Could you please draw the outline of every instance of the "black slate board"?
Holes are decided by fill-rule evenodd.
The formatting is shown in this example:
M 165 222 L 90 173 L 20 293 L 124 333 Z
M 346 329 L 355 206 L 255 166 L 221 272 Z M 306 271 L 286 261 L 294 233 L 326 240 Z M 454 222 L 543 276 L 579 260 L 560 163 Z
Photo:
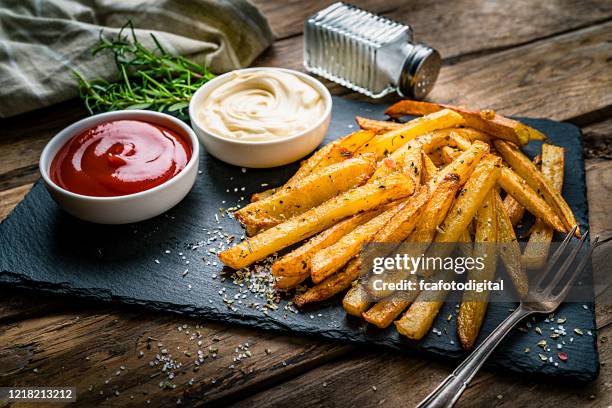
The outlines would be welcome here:
M 221 268 L 209 245 L 197 246 L 212 235 L 207 233 L 219 228 L 238 237 L 244 234 L 236 221 L 219 215 L 219 208 L 246 203 L 250 194 L 264 189 L 260 184 L 280 185 L 296 170 L 297 164 L 274 169 L 247 171 L 225 164 L 203 152 L 200 164 L 201 171 L 194 188 L 182 202 L 167 213 L 149 221 L 127 226 L 100 226 L 79 221 L 60 210 L 39 181 L 6 220 L 0 224 L 0 290 L 21 287 L 127 305 L 136 304 L 155 309 L 263 329 L 311 335 L 342 341 L 372 345 L 382 345 L 404 350 L 420 350 L 443 359 L 460 359 L 463 355 L 455 334 L 455 319 L 447 321 L 447 315 L 455 313 L 455 302 L 447 303 L 434 324 L 443 334 L 430 333 L 421 342 L 413 342 L 399 336 L 393 328 L 381 330 L 368 326 L 358 319 L 347 317 L 336 298 L 297 314 L 283 310 L 287 300 L 282 300 L 278 309 L 266 315 L 245 305 L 263 300 L 252 294 L 234 300 L 236 311 L 229 310 L 222 296 L 233 299 L 240 288 L 229 279 L 219 280 Z M 555 340 L 549 339 L 550 327 L 558 325 L 537 320 L 545 335 L 541 337 L 532 329 L 527 333 L 516 331 L 509 336 L 489 362 L 491 366 L 515 372 L 587 380 L 597 377 L 599 366 L 595 334 L 594 305 L 592 301 L 563 304 L 556 315 L 567 317 L 564 351 L 570 356 L 568 362 L 558 362 Z M 580 130 L 573 125 L 538 119 L 520 119 L 526 123 L 546 133 L 555 144 L 565 147 L 567 168 L 563 192 L 583 229 L 588 225 L 584 164 Z M 356 129 L 354 115 L 383 119 L 384 106 L 334 98 L 333 118 L 327 142 Z M 480 339 L 492 330 L 509 312 L 511 305 L 491 302 Z M 553 344 L 550 354 L 558 366 L 539 360 L 537 342 L 542 338 Z M 527 152 L 533 154 L 541 149 L 538 143 L 532 143 Z M 589 270 L 582 282 L 588 286 L 592 274 Z M 574 334 L 573 328 L 581 328 L 585 335 Z M 523 351 L 527 347 L 532 348 L 530 354 Z

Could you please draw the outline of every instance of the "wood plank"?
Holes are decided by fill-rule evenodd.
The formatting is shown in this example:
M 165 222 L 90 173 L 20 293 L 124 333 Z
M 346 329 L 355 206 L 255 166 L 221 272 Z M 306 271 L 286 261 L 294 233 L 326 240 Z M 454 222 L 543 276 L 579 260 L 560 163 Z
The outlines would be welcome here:
M 219 323 L 200 322 L 167 314 L 156 314 L 149 312 L 115 312 L 111 310 L 91 307 L 77 312 L 51 312 L 42 317 L 34 317 L 21 322 L 5 323 L 0 329 L 0 386 L 22 386 L 35 384 L 76 386 L 78 398 L 76 406 L 94 406 L 108 400 L 119 406 L 145 406 L 149 400 L 154 402 L 154 406 L 173 405 L 179 400 L 209 404 L 226 398 L 233 393 L 253 393 L 253 387 L 274 383 L 349 352 L 351 347 L 328 343 L 319 343 L 302 339 L 238 328 L 230 328 Z M 199 367 L 194 363 L 200 350 L 204 357 Z M 168 370 L 162 371 L 165 362 L 169 364 Z M 240 354 L 250 355 L 235 361 Z
M 588 159 L 612 159 L 612 117 L 610 119 L 590 125 L 585 129 L 583 129 L 583 137 L 585 156 Z
M 25 184 L 25 185 L 0 192 L 0 221 L 4 219 L 12 210 L 23 198 L 30 190 L 33 184 Z
M 323 365 L 301 376 L 248 398 L 235 405 L 253 408 L 273 406 L 278 407 L 312 407 L 327 406 L 342 407 L 346 406 L 367 407 L 377 406 L 392 407 L 407 407 L 417 405 L 455 366 L 437 361 L 427 361 L 421 358 L 397 352 L 361 349 L 359 353 L 332 364 Z M 532 406 L 537 400 L 537 406 L 550 407 L 605 407 L 612 403 L 609 380 L 612 370 L 612 349 L 609 342 L 600 343 L 601 361 L 607 364 L 602 364 L 601 373 L 597 380 L 590 384 L 574 386 L 541 378 L 525 378 L 520 376 L 498 374 L 488 370 L 479 373 L 472 384 L 464 393 L 456 407 L 523 407 Z M 600 335 L 609 338 L 612 334 L 612 328 L 607 327 Z

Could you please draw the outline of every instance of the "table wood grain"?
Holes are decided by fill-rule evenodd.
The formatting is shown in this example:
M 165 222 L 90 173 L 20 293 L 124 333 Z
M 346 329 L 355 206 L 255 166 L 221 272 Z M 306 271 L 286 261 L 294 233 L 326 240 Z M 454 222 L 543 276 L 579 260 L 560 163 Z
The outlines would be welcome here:
M 350 406 L 413 406 L 453 369 L 454 364 L 379 348 L 358 347 L 306 338 L 275 334 L 133 308 L 119 308 L 18 291 L 3 291 L 0 300 L 0 386 L 70 385 L 78 388 L 78 406 L 221 406 L 341 407 Z M 591 231 L 604 239 L 612 237 L 612 102 L 612 1 L 495 1 L 459 0 L 451 2 L 362 0 L 353 2 L 385 16 L 412 23 L 418 39 L 440 50 L 444 58 L 442 73 L 429 99 L 477 108 L 492 108 L 503 114 L 550 118 L 574 123 L 583 128 Z M 612 352 L 606 339 L 612 336 L 612 311 L 609 288 L 598 286 L 596 312 L 601 363 L 601 377 L 589 384 L 559 384 L 543 378 L 528 378 L 485 370 L 479 375 L 457 404 L 462 407 L 520 406 L 597 407 L 612 405 Z M 0 122 L 0 219 L 6 217 L 38 178 L 37 161 L 43 146 L 59 129 L 87 115 L 79 101 L 73 100 Z M 256 0 L 276 32 L 276 42 L 253 64 L 260 66 L 279 66 L 302 70 L 302 30 L 304 18 L 332 1 Z M 612 242 L 596 250 L 593 262 L 598 282 L 610 269 Z M 157 356 L 168 356 L 182 367 L 170 386 L 157 366 L 150 366 Z M 197 368 L 193 362 L 197 350 L 219 350 Z M 332 92 L 351 98 L 361 98 L 341 87 L 327 82 Z M 236 350 L 247 345 L 252 357 L 235 362 Z M 390 96 L 381 102 L 390 103 L 396 99 Z

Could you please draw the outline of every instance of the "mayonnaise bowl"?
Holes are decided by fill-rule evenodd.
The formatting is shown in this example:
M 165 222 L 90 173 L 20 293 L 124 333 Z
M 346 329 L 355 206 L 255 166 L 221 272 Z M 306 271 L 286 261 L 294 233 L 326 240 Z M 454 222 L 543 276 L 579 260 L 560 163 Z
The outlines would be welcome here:
M 200 87 L 192 97 L 189 107 L 191 125 L 207 152 L 221 160 L 234 165 L 252 168 L 266 168 L 284 165 L 298 160 L 313 151 L 325 137 L 331 118 L 332 98 L 326 87 L 313 77 L 297 71 L 279 68 L 262 67 L 238 70 L 219 76 Z

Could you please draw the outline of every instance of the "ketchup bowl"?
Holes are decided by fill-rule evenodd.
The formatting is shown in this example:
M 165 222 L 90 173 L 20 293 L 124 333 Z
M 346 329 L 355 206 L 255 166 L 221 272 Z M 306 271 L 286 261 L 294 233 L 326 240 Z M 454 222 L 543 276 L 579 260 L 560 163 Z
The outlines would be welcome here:
M 199 153 L 199 142 L 193 130 L 183 122 L 169 115 L 157 112 L 140 110 L 127 110 L 98 114 L 79 121 L 62 130 L 49 141 L 40 156 L 39 167 L 46 188 L 60 207 L 77 218 L 98 224 L 128 224 L 152 218 L 165 212 L 180 202 L 192 188 L 198 173 Z M 99 135 L 98 129 L 104 129 L 106 125 L 120 124 L 120 130 L 134 124 L 135 130 L 152 129 L 160 132 L 162 142 L 173 147 L 182 146 L 182 150 L 170 158 L 157 153 L 139 147 L 133 140 L 147 142 L 146 135 L 135 135 L 127 132 L 125 138 L 117 137 L 122 142 L 95 141 L 81 149 L 76 143 L 82 141 L 91 134 Z M 133 167 L 150 163 L 159 156 L 170 169 L 158 170 L 159 162 L 154 165 L 153 171 L 166 171 L 161 175 L 156 176 L 153 181 L 146 179 L 141 182 L 133 180 L 143 169 Z M 67 151 L 78 155 L 79 163 L 73 166 L 67 158 L 69 168 L 99 172 L 103 174 L 81 174 L 74 171 L 59 179 L 57 175 Z M 105 165 L 104 158 L 113 162 L 109 167 L 118 166 L 117 171 L 111 175 L 107 174 L 109 165 Z M 153 159 L 136 157 L 148 153 Z M 119 170 L 124 170 L 125 176 L 117 177 Z M 97 151 L 95 155 L 86 156 L 85 152 Z M 119 183 L 112 184 L 117 180 L 124 181 L 123 185 Z M 102 148 L 106 149 L 103 154 L 99 154 Z M 112 129 L 109 135 L 116 136 Z M 103 143 L 111 144 L 104 148 Z M 87 156 L 90 161 L 85 163 Z

